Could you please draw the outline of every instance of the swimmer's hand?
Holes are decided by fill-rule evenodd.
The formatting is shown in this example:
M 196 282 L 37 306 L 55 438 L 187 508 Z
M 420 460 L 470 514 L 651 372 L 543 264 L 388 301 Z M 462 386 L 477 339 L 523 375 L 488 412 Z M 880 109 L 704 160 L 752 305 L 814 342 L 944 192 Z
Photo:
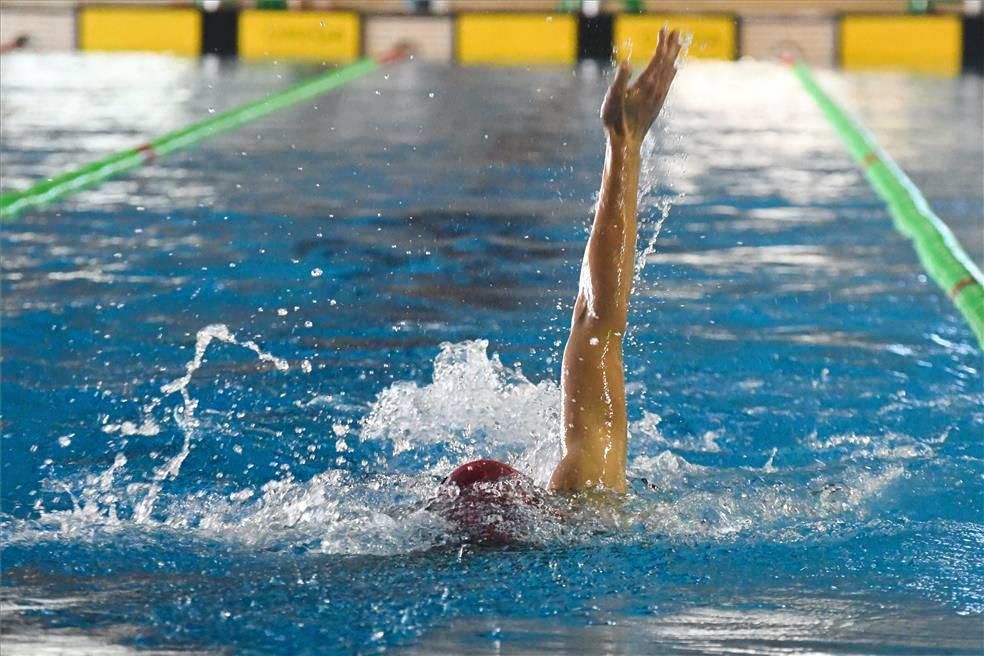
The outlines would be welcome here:
M 602 105 L 601 116 L 610 142 L 638 148 L 661 110 L 676 72 L 676 60 L 681 48 L 679 33 L 674 30 L 668 34 L 665 27 L 660 31 L 657 48 L 651 60 L 634 84 L 630 86 L 631 68 L 628 61 L 622 61 L 618 66 L 615 76 Z

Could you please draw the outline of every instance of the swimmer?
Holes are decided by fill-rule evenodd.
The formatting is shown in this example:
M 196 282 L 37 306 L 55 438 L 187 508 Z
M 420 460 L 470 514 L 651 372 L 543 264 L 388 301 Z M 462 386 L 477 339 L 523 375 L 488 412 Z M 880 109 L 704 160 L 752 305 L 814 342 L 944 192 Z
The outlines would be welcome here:
M 581 266 L 580 288 L 575 302 L 570 333 L 562 360 L 562 410 L 564 454 L 549 483 L 549 490 L 565 494 L 600 488 L 623 494 L 626 490 L 627 425 L 622 350 L 633 276 L 637 231 L 637 200 L 643 140 L 661 110 L 676 73 L 676 63 L 681 47 L 679 33 L 661 30 L 655 54 L 632 85 L 629 62 L 620 63 L 601 107 L 601 117 L 607 137 L 606 157 L 597 209 Z M 526 477 L 510 466 L 491 460 L 479 460 L 460 466 L 445 479 L 442 488 L 456 488 L 462 499 L 487 500 L 487 487 L 500 481 L 507 486 Z
M 26 48 L 30 42 L 30 38 L 26 35 L 19 35 L 13 40 L 7 43 L 0 44 L 0 54 L 5 54 Z

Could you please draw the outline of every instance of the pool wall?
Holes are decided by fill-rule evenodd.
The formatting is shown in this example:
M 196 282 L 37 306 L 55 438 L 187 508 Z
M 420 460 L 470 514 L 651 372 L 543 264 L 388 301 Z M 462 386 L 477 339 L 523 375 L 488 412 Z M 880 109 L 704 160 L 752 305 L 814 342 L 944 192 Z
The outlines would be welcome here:
M 29 47 L 48 50 L 135 51 L 167 52 L 181 55 L 214 54 L 252 58 L 301 59 L 342 63 L 388 51 L 398 43 L 411 44 L 420 59 L 468 64 L 533 65 L 573 63 L 579 59 L 607 56 L 613 48 L 631 41 L 637 54 L 644 52 L 664 22 L 692 33 L 691 57 L 730 60 L 743 57 L 768 58 L 791 51 L 810 65 L 858 70 L 894 70 L 956 76 L 961 70 L 984 70 L 984 26 L 979 11 L 967 5 L 963 16 L 951 10 L 965 8 L 961 3 L 935 4 L 943 13 L 908 14 L 909 2 L 842 2 L 782 4 L 771 2 L 702 2 L 701 13 L 693 13 L 694 3 L 672 2 L 594 3 L 600 14 L 574 12 L 579 3 L 549 1 L 479 3 L 460 1 L 439 3 L 368 2 L 331 2 L 331 10 L 280 11 L 255 8 L 257 3 L 216 3 L 216 11 L 187 3 L 183 6 L 96 4 L 51 6 L 17 1 L 3 3 L 0 42 L 7 43 L 21 35 L 29 36 Z M 637 7 L 640 13 L 620 13 L 621 9 Z M 480 7 L 495 7 L 496 11 L 476 11 Z M 305 7 L 321 7 L 321 3 L 306 3 Z

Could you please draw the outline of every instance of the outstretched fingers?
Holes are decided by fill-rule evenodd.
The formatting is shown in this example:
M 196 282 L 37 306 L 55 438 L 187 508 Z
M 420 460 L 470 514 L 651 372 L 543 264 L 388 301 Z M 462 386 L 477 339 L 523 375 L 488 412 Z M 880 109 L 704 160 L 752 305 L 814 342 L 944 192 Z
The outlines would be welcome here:
M 649 83 L 655 83 L 667 74 L 675 71 L 676 60 L 681 49 L 680 35 L 676 29 L 668 33 L 664 26 L 660 31 L 657 47 L 651 59 L 646 68 L 640 76 L 640 80 Z
M 680 40 L 679 33 L 675 30 L 667 35 L 665 27 L 660 33 L 660 40 L 652 59 L 640 79 L 640 85 L 644 88 L 646 96 L 657 109 L 661 106 L 667 95 L 671 84 L 676 74 L 676 61 L 682 46 Z
M 630 85 L 631 69 L 627 60 L 619 64 L 602 106 L 601 115 L 603 122 L 611 135 L 628 136 L 641 141 L 661 110 L 676 72 L 676 60 L 681 49 L 679 32 L 664 28 L 660 30 L 656 49 L 651 59 L 637 80 Z
M 670 33 L 668 41 L 668 55 L 667 59 L 671 67 L 675 70 L 677 60 L 682 49 L 683 45 L 683 40 L 680 35 L 679 31 L 675 30 Z

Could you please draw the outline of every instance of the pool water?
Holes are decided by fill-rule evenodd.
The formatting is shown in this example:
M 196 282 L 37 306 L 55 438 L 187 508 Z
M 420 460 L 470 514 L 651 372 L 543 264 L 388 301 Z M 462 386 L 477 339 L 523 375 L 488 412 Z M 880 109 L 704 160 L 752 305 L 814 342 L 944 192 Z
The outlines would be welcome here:
M 5 653 L 125 653 L 130 649 L 208 653 L 769 654 L 978 654 L 982 648 L 984 605 L 984 415 L 981 354 L 957 311 L 931 281 L 832 131 L 788 70 L 768 63 L 688 63 L 647 146 L 638 269 L 626 351 L 632 486 L 624 501 L 572 505 L 568 522 L 546 515 L 519 527 L 518 542 L 505 548 L 463 544 L 443 520 L 424 508 L 444 474 L 469 458 L 492 457 L 511 462 L 544 485 L 559 455 L 559 366 L 604 149 L 596 113 L 607 81 L 598 67 L 535 69 L 464 68 L 403 63 L 2 226 L 2 604 Z M 8 191 L 312 76 L 315 67 L 128 56 L 15 54 L 0 61 L 2 189 Z M 912 177 L 977 262 L 984 262 L 983 79 L 824 73 L 820 80 L 857 113 Z

